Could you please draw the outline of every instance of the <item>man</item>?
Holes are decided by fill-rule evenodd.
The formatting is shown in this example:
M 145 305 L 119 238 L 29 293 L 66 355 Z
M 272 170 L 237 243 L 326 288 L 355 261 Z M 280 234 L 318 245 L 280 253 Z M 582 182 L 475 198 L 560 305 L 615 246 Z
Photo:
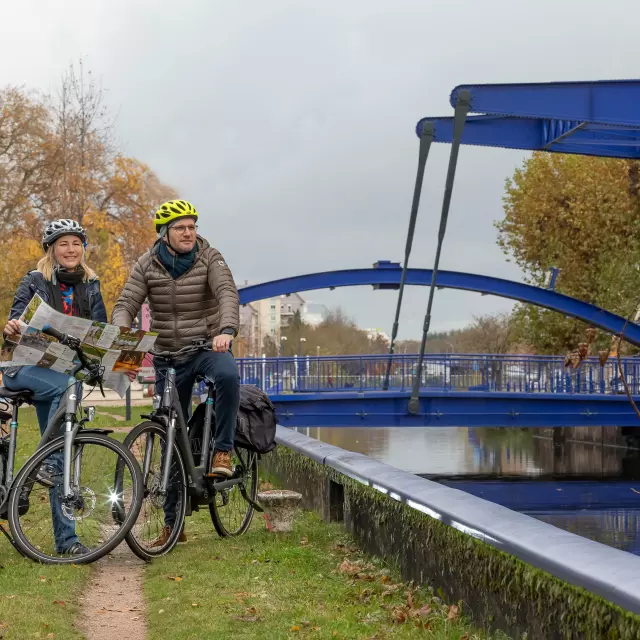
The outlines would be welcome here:
M 230 350 L 231 341 L 237 333 L 239 324 L 239 297 L 231 272 L 221 254 L 197 233 L 198 214 L 192 204 L 183 200 L 173 200 L 163 204 L 155 214 L 155 229 L 159 236 L 153 247 L 137 261 L 113 311 L 112 324 L 130 327 L 144 301 L 148 299 L 152 318 L 151 330 L 159 332 L 155 348 L 159 351 L 176 351 L 200 339 L 212 341 L 213 351 L 204 351 L 186 361 L 175 364 L 177 388 L 185 420 L 188 416 L 193 385 L 198 374 L 214 380 L 216 399 L 216 429 L 214 454 L 209 476 L 232 476 L 231 456 L 234 440 L 239 399 L 239 378 L 236 362 Z M 156 389 L 161 395 L 164 385 L 163 371 L 168 366 L 156 359 Z M 165 508 L 165 525 L 169 516 Z

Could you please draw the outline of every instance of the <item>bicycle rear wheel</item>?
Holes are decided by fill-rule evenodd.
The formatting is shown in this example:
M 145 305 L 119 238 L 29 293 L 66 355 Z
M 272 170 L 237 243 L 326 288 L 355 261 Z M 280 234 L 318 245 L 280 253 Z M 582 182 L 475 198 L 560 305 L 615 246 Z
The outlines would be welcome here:
M 17 548 L 24 555 L 36 561 L 53 564 L 88 563 L 96 560 L 113 550 L 123 539 L 136 520 L 142 503 L 143 491 L 141 472 L 135 459 L 121 443 L 103 434 L 80 431 L 76 436 L 72 448 L 71 471 L 72 497 L 63 497 L 63 482 L 64 437 L 57 438 L 36 451 L 26 462 L 16 477 L 9 496 L 8 513 L 10 527 Z M 119 464 L 122 468 L 122 482 L 117 490 L 113 481 L 114 471 Z M 122 515 L 121 521 L 114 521 L 112 513 L 114 504 Z M 70 552 L 78 542 L 83 546 Z M 43 476 L 49 483 L 42 483 Z
M 133 428 L 124 440 L 124 444 L 134 455 L 143 471 L 148 467 L 148 472 L 143 480 L 144 488 L 144 496 L 139 516 L 125 538 L 129 547 L 137 556 L 146 561 L 164 555 L 173 549 L 177 543 L 184 524 L 187 501 L 187 483 L 185 467 L 178 445 L 174 444 L 168 491 L 164 496 L 161 491 L 163 463 L 166 447 L 166 430 L 164 426 L 148 420 Z M 116 486 L 120 486 L 119 468 L 116 475 Z M 164 513 L 167 500 L 172 506 L 167 511 L 168 515 Z M 172 521 L 169 531 L 166 522 L 168 516 Z
M 258 485 L 258 455 L 254 452 L 244 449 L 235 448 L 232 457 L 232 465 L 236 472 L 240 472 L 244 477 L 243 483 L 221 491 L 216 491 L 214 499 L 209 505 L 210 514 L 214 526 L 218 534 L 223 537 L 239 536 L 250 527 L 254 512 L 252 504 L 245 499 L 244 493 L 254 502 L 256 498 Z

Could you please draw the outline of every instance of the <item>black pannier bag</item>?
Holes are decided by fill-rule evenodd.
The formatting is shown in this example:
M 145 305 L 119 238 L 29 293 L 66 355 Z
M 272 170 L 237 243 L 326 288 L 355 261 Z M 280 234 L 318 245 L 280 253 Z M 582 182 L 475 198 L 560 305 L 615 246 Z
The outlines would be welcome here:
M 240 388 L 240 404 L 237 417 L 235 440 L 236 446 L 263 454 L 272 451 L 276 446 L 275 440 L 277 419 L 274 407 L 266 393 L 254 385 L 242 384 Z M 189 429 L 189 437 L 194 455 L 194 464 L 199 464 L 199 455 L 202 449 L 202 441 L 205 413 L 205 404 L 201 403 L 196 408 L 188 423 Z M 215 410 L 212 415 L 212 423 L 211 427 L 212 439 L 215 432 Z

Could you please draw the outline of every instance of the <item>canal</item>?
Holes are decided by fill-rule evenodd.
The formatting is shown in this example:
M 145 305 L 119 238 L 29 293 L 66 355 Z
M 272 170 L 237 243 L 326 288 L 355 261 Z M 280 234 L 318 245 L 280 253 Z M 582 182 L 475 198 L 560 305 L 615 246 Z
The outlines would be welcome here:
M 352 428 L 299 428 L 302 433 L 342 448 L 367 455 L 396 467 L 465 491 L 544 521 L 579 535 L 640 555 L 640 429 L 607 427 L 528 429 L 452 428 Z

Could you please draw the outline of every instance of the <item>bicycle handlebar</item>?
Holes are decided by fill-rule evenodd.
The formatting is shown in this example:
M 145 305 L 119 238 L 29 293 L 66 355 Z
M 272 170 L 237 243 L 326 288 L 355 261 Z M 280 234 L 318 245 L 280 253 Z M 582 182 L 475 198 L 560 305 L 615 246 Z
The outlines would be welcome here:
M 100 366 L 95 363 L 88 361 L 81 348 L 81 344 L 80 340 L 67 334 L 63 333 L 52 327 L 47 327 L 42 330 L 43 333 L 52 337 L 59 341 L 60 343 L 69 347 L 75 352 L 83 368 L 87 369 L 93 378 Z

